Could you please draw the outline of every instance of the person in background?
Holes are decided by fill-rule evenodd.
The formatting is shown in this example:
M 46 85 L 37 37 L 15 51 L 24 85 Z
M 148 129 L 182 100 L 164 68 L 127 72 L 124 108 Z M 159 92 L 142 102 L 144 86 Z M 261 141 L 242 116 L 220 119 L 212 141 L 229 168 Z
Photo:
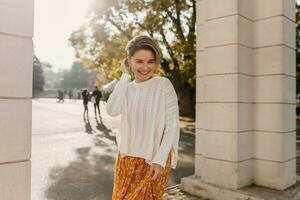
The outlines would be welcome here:
M 81 98 L 81 93 L 79 89 L 77 92 L 77 99 L 80 100 Z
M 88 112 L 88 107 L 89 95 L 89 91 L 87 89 L 83 89 L 82 94 L 84 109 L 83 116 L 85 120 L 85 116 L 88 120 L 89 117 Z
M 68 93 L 69 99 L 71 101 L 73 97 L 73 91 L 70 89 Z
M 101 97 L 102 99 L 102 95 L 101 90 L 100 92 L 97 86 L 95 86 L 95 88 L 92 94 L 92 97 L 96 98 L 95 99 L 93 103 L 94 103 L 94 107 L 95 119 L 97 115 L 97 110 L 98 112 L 99 118 L 101 118 L 100 110 L 99 105 Z
M 58 90 L 58 102 L 64 102 L 64 94 L 62 90 Z

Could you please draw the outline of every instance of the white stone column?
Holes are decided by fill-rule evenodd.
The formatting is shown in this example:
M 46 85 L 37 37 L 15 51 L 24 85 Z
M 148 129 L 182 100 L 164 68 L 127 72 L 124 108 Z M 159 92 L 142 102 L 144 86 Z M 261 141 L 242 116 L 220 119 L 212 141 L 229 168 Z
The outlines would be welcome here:
M 295 75 L 296 68 L 295 47 L 296 43 L 295 38 L 295 0 L 272 0 L 262 1 L 256 0 L 254 6 L 254 10 L 252 18 L 254 22 L 254 33 L 255 39 L 253 44 L 254 50 L 253 77 L 254 96 L 253 136 L 254 182 L 258 185 L 276 189 L 283 190 L 296 183 L 296 119 L 296 80 Z
M 295 131 L 296 127 L 295 114 L 295 29 L 294 21 L 295 11 L 295 0 L 197 0 L 197 72 L 196 127 L 196 153 L 195 174 L 194 178 L 183 178 L 182 183 L 183 189 L 189 191 L 188 187 L 195 179 L 202 183 L 209 184 L 222 188 L 238 189 L 253 183 L 260 186 L 283 190 L 296 183 L 296 169 L 295 156 L 296 148 Z M 213 195 L 213 199 L 218 197 Z
M 32 62 L 33 46 L 32 42 L 33 30 L 33 0 L 5 0 L 0 2 L 0 200 L 30 200 L 31 180 L 31 126 L 32 110 L 31 106 L 32 88 Z
M 253 50 L 252 46 L 253 40 L 253 21 L 250 20 L 237 0 L 224 1 L 212 0 L 201 0 L 197 2 L 198 4 L 198 12 L 197 31 L 198 48 L 197 55 L 198 59 L 197 68 L 197 110 L 196 157 L 196 175 L 199 175 L 205 182 L 219 185 L 223 187 L 236 189 L 253 183 L 253 161 L 252 157 L 253 137 L 252 123 L 253 109 L 253 91 L 252 78 L 253 70 L 252 66 L 253 60 Z

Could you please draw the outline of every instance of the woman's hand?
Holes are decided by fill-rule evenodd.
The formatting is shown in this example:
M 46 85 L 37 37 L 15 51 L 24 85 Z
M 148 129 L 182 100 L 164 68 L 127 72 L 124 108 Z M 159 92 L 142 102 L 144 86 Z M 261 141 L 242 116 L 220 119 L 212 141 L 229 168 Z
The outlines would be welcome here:
M 120 67 L 122 72 L 125 73 L 130 73 L 128 61 L 128 58 L 126 58 L 121 62 L 121 66 Z
M 153 179 L 153 181 L 163 176 L 164 172 L 164 169 L 161 165 L 154 163 L 153 162 L 150 168 L 150 172 L 152 176 L 151 179 L 152 181 Z

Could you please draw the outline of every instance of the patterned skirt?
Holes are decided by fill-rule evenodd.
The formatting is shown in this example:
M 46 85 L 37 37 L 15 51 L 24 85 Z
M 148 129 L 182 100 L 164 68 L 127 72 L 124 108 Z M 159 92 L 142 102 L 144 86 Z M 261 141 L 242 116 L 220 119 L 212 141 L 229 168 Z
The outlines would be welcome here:
M 169 179 L 171 168 L 171 155 L 170 153 L 165 167 L 165 173 L 159 178 L 155 180 L 156 181 L 151 180 L 151 174 L 149 173 L 150 165 L 142 158 L 127 156 L 121 158 L 120 152 L 118 153 L 115 165 L 114 184 L 113 192 L 112 196 L 112 200 L 162 200 L 163 198 L 164 191 Z

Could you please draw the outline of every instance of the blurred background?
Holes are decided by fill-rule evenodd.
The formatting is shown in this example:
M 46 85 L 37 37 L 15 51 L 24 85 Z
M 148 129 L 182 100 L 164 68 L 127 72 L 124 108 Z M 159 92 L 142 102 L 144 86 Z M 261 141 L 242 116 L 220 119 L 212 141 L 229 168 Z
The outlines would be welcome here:
M 58 89 L 65 90 L 80 90 L 84 88 L 93 88 L 93 84 L 101 87 L 120 77 L 119 63 L 125 55 L 124 49 L 126 44 L 134 35 L 141 34 L 149 35 L 158 41 L 163 53 L 163 59 L 161 65 L 160 75 L 168 77 L 174 85 L 179 96 L 180 110 L 182 115 L 193 117 L 195 112 L 195 76 L 196 53 L 195 48 L 196 42 L 195 23 L 196 19 L 195 0 L 173 1 L 166 0 L 162 1 L 118 1 L 114 0 L 108 1 L 90 0 L 86 1 L 80 0 L 75 1 L 65 0 L 40 0 L 35 2 L 35 28 L 34 41 L 35 47 L 33 89 L 33 97 L 55 97 Z
M 159 74 L 170 79 L 174 86 L 178 95 L 181 118 L 181 132 L 179 152 L 179 159 L 177 169 L 172 171 L 168 186 L 173 187 L 179 184 L 181 178 L 194 174 L 195 152 L 195 101 L 196 61 L 196 34 L 195 30 L 196 14 L 196 0 L 163 0 L 143 1 L 113 0 L 108 1 L 98 0 L 39 0 L 35 2 L 34 27 L 33 90 L 32 113 L 32 200 L 48 199 L 55 200 L 71 199 L 76 200 L 111 199 L 116 148 L 115 134 L 119 131 L 120 119 L 108 116 L 105 110 L 106 101 L 121 75 L 120 62 L 125 56 L 125 46 L 132 37 L 138 34 L 151 35 L 159 44 L 163 53 L 163 57 Z M 102 94 L 100 105 L 101 118 L 95 117 L 93 103 L 88 103 L 89 118 L 83 118 L 82 90 L 86 88 L 90 93 L 94 90 L 94 86 L 98 86 Z M 176 192 L 180 197 L 183 193 Z

